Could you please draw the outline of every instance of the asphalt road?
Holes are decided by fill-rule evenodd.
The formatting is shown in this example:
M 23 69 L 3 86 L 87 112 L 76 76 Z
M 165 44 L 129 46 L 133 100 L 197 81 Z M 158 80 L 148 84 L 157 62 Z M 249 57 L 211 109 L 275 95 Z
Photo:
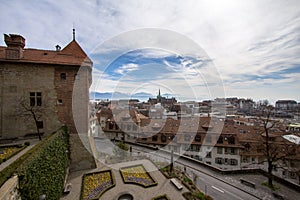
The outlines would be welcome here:
M 175 166 L 179 166 L 183 169 L 186 168 L 186 171 L 193 181 L 196 174 L 196 183 L 198 187 L 204 192 L 212 197 L 217 200 L 221 199 L 222 200 L 255 200 L 259 199 L 229 184 L 219 179 L 214 177 L 213 174 L 208 174 L 207 172 L 203 172 L 197 164 L 188 160 L 180 158 L 174 158 Z M 155 161 L 161 161 L 170 162 L 170 154 L 162 151 L 153 151 L 142 147 L 136 146 L 133 147 L 133 152 L 135 151 L 140 152 L 141 155 L 143 153 L 150 157 Z

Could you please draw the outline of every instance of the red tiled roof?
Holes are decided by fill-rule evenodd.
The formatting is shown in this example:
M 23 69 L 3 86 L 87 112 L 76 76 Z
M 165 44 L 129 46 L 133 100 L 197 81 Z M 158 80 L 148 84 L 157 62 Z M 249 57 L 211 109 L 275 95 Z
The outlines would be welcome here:
M 86 58 L 87 56 L 85 52 L 84 52 L 80 46 L 76 41 L 77 40 L 74 40 L 70 42 L 66 47 L 62 49 L 61 53 L 64 54 L 69 54 L 75 56 L 79 58 Z
M 91 60 L 86 54 L 75 40 L 72 40 L 66 47 L 60 51 L 47 50 L 35 49 L 25 48 L 23 54 L 23 58 L 14 60 L 6 59 L 6 55 L 5 51 L 7 47 L 0 46 L 0 61 L 28 63 L 35 63 L 52 64 L 73 65 L 79 65 L 79 66 L 83 64 L 83 62 L 92 64 Z

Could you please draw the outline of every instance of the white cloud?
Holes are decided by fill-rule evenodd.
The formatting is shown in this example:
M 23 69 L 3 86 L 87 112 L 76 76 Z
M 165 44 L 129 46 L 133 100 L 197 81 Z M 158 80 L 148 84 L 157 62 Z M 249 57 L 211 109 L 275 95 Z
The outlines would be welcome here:
M 121 74 L 125 74 L 129 72 L 135 71 L 139 69 L 139 66 L 136 64 L 132 63 L 128 63 L 128 64 L 123 65 L 117 69 L 113 71 L 116 73 Z
M 284 91 L 278 91 L 280 87 L 270 88 L 267 84 L 285 84 L 281 87 L 289 87 L 295 89 L 299 79 L 299 73 L 284 75 L 281 80 L 265 79 L 265 82 L 254 80 L 246 80 L 245 75 L 268 75 L 272 73 L 279 73 L 283 70 L 289 69 L 300 63 L 300 2 L 296 0 L 254 0 L 250 1 L 236 0 L 215 1 L 211 0 L 169 0 L 161 1 L 157 0 L 139 1 L 106 0 L 92 1 L 67 0 L 61 1 L 40 1 L 36 2 L 11 0 L 2 2 L 0 13 L 2 24 L 0 32 L 5 33 L 17 33 L 26 36 L 26 47 L 46 49 L 55 49 L 56 44 L 63 46 L 71 41 L 73 22 L 76 29 L 76 39 L 88 55 L 95 52 L 96 47 L 113 37 L 125 32 L 142 28 L 160 28 L 177 32 L 193 40 L 202 47 L 215 64 L 225 82 L 232 79 L 241 80 L 240 84 L 226 85 L 227 94 L 237 95 L 248 94 L 256 98 L 260 98 L 267 94 L 262 92 L 252 92 L 253 87 L 248 87 L 240 90 L 241 84 L 244 80 L 245 85 L 253 84 L 261 90 L 268 90 L 270 97 L 274 98 L 282 93 L 288 98 L 300 99 L 296 90 Z M 120 46 L 126 45 L 127 50 L 136 50 L 129 47 L 141 47 L 150 39 L 144 34 L 137 37 L 125 38 L 114 44 L 110 44 L 109 49 L 104 49 L 106 53 L 118 50 Z M 144 52 L 144 57 L 162 58 L 176 52 L 172 47 L 179 46 L 185 47 L 186 43 L 181 43 L 174 38 L 170 38 L 173 42 L 166 51 L 152 51 Z M 104 79 L 103 89 L 109 90 L 112 85 L 116 84 L 115 80 L 110 79 L 109 74 L 101 74 Z M 117 73 L 123 73 L 133 70 L 137 70 L 136 66 L 127 66 L 128 68 L 122 66 Z M 193 81 L 192 71 L 187 70 L 182 72 Z M 186 60 L 181 63 L 185 66 L 190 66 L 191 60 Z M 156 41 L 156 45 L 166 46 L 165 41 Z M 96 67 L 103 64 L 103 60 L 93 62 Z M 178 87 L 180 93 L 184 93 L 184 89 Z M 4 45 L 4 41 L 0 39 L 0 45 Z M 178 85 L 174 80 L 169 82 Z

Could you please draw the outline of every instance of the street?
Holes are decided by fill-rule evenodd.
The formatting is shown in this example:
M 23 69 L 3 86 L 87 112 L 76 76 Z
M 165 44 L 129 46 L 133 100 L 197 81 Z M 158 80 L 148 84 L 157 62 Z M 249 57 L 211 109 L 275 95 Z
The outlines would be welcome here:
M 209 174 L 202 172 L 198 165 L 195 163 L 187 160 L 180 157 L 179 158 L 174 156 L 174 165 L 179 167 L 183 170 L 186 169 L 186 172 L 193 181 L 196 174 L 196 184 L 198 188 L 215 199 L 230 200 L 257 200 L 257 198 L 251 195 L 216 178 Z M 144 153 L 154 161 L 166 162 L 170 162 L 170 157 L 169 153 L 162 151 L 154 151 L 138 146 L 134 146 L 132 151 L 140 152 L 139 154 Z

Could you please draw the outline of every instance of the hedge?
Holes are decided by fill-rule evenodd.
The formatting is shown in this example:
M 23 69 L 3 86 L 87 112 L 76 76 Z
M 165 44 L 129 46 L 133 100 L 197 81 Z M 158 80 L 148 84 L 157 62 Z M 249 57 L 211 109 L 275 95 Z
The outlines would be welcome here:
M 46 194 L 47 200 L 54 199 L 59 199 L 62 193 L 66 169 L 68 167 L 70 159 L 70 149 L 68 131 L 65 126 L 58 131 L 51 135 L 45 138 L 17 160 L 0 172 L 0 187 L 14 174 L 19 175 L 19 189 L 22 200 L 30 199 L 37 199 L 41 194 Z
M 67 168 L 69 164 L 69 141 L 68 134 L 66 128 L 63 128 L 63 130 L 56 133 L 50 137 L 43 140 L 39 146 L 33 154 L 21 164 L 17 171 L 19 178 L 19 190 L 22 200 L 30 199 L 38 199 L 39 195 L 46 194 L 46 200 L 56 200 L 60 198 L 63 190 L 64 184 L 64 180 Z

